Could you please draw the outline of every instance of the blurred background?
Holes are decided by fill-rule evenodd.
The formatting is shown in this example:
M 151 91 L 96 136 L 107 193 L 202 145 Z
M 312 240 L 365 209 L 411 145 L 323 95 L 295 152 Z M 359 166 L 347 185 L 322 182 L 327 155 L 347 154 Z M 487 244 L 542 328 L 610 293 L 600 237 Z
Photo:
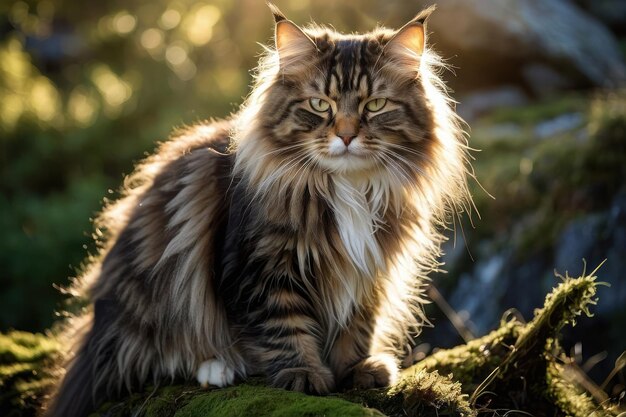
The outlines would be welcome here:
M 612 286 L 601 288 L 594 319 L 584 319 L 566 336 L 565 345 L 580 368 L 613 396 L 625 388 L 622 353 L 626 347 L 626 99 L 624 90 L 626 38 L 626 2 L 619 0 L 519 0 L 511 3 L 497 0 L 441 0 L 429 24 L 432 46 L 444 56 L 452 69 L 444 73 L 470 132 L 477 181 L 470 182 L 479 212 L 456 228 L 446 246 L 446 273 L 436 277 L 430 294 L 436 301 L 427 310 L 436 327 L 423 331 L 413 355 L 418 358 L 437 348 L 453 346 L 496 327 L 507 310 L 528 320 L 545 295 L 559 280 L 553 271 L 574 276 L 594 269 L 606 258 L 597 275 Z M 176 0 L 87 2 L 74 0 L 1 1 L 0 6 L 0 331 L 11 329 L 42 331 L 51 326 L 64 298 L 57 289 L 78 273 L 83 259 L 94 251 L 90 221 L 106 199 L 114 198 L 125 174 L 176 127 L 235 112 L 247 93 L 256 59 L 273 34 L 272 17 L 261 0 Z M 378 24 L 398 28 L 432 1 L 366 0 L 337 2 L 330 0 L 276 0 L 277 5 L 296 23 L 316 22 L 330 24 L 341 32 L 366 31 Z

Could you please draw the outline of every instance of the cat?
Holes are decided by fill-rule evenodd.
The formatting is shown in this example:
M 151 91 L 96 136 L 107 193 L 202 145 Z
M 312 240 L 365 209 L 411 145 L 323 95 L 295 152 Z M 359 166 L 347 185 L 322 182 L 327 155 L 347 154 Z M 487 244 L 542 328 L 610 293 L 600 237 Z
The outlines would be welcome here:
M 222 387 L 256 374 L 264 375 L 271 386 L 321 395 L 346 387 L 370 388 L 391 385 L 397 380 L 399 357 L 426 320 L 421 308 L 426 274 L 438 267 L 443 227 L 469 207 L 467 139 L 437 71 L 443 64 L 426 45 L 425 21 L 432 9 L 423 11 L 398 30 L 379 28 L 362 35 L 344 35 L 322 26 L 299 27 L 270 4 L 275 20 L 275 48 L 268 48 L 260 62 L 254 85 L 241 110 L 229 120 L 199 124 L 178 133 L 138 166 L 124 184 L 123 197 L 107 206 L 94 224 L 101 248 L 70 292 L 91 300 L 91 307 L 68 326 L 78 339 L 76 351 L 67 362 L 65 375 L 47 407 L 47 416 L 85 416 L 106 400 L 119 397 L 123 391 L 183 378 Z

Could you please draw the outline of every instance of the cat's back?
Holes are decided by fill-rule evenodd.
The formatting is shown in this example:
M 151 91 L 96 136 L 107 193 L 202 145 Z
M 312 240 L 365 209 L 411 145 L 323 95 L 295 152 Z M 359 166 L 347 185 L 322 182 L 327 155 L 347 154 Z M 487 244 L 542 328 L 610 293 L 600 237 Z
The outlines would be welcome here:
M 105 209 L 97 222 L 96 226 L 109 232 L 109 247 L 103 260 L 100 278 L 93 289 L 92 296 L 108 296 L 119 281 L 113 277 L 123 277 L 129 285 L 133 281 L 145 281 L 147 276 L 170 269 L 184 257 L 188 257 L 198 245 L 202 245 L 204 254 L 213 246 L 208 238 L 215 234 L 228 208 L 228 190 L 232 183 L 231 173 L 234 155 L 230 150 L 232 122 L 227 120 L 201 123 L 177 131 L 172 138 L 160 145 L 155 153 L 138 164 L 133 174 L 125 179 L 123 192 L 125 196 Z
M 125 179 L 121 198 L 105 207 L 95 222 L 96 234 L 101 240 L 100 254 L 87 266 L 81 278 L 75 281 L 73 292 L 87 295 L 94 304 L 93 312 L 68 326 L 65 336 L 77 343 L 77 353 L 68 366 L 66 376 L 48 405 L 48 416 L 83 416 L 97 407 L 96 394 L 105 395 L 112 387 L 119 388 L 125 384 L 129 389 L 140 386 L 150 377 L 161 378 L 187 374 L 198 367 L 200 362 L 214 356 L 230 344 L 226 323 L 213 292 L 214 261 L 219 243 L 219 231 L 229 207 L 228 191 L 231 181 L 233 155 L 230 151 L 231 121 L 200 123 L 180 130 L 170 139 L 159 146 L 156 152 L 138 164 L 133 173 Z M 195 346 L 193 351 L 178 349 L 174 346 Z

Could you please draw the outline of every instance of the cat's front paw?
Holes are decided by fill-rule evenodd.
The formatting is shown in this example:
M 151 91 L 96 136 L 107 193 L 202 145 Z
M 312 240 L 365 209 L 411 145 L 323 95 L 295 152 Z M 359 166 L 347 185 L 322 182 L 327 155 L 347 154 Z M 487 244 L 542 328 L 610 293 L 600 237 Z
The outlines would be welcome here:
M 369 356 L 354 366 L 352 373 L 352 387 L 359 389 L 366 389 L 380 387 L 384 387 L 392 385 L 397 381 L 398 375 L 398 366 L 394 356 L 387 354 Z
M 274 387 L 313 394 L 323 395 L 329 393 L 335 389 L 335 383 L 333 374 L 328 368 L 322 367 L 300 367 L 296 368 L 287 368 L 280 371 L 273 377 L 271 382 Z
M 235 370 L 220 360 L 216 359 L 211 359 L 201 363 L 197 371 L 197 381 L 204 387 L 211 385 L 222 387 L 232 385 L 235 379 Z

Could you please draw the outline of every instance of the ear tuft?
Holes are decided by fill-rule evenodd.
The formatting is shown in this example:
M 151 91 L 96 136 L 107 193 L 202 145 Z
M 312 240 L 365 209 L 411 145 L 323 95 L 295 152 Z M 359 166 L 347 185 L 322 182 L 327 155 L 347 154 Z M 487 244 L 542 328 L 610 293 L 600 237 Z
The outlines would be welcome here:
M 282 21 L 287 20 L 286 16 L 279 10 L 277 6 L 270 2 L 266 2 L 267 5 L 273 15 L 276 24 Z
M 417 22 L 422 24 L 424 26 L 427 20 L 430 16 L 436 9 L 437 8 L 436 4 L 434 4 L 419 12 L 412 21 L 413 22 Z

